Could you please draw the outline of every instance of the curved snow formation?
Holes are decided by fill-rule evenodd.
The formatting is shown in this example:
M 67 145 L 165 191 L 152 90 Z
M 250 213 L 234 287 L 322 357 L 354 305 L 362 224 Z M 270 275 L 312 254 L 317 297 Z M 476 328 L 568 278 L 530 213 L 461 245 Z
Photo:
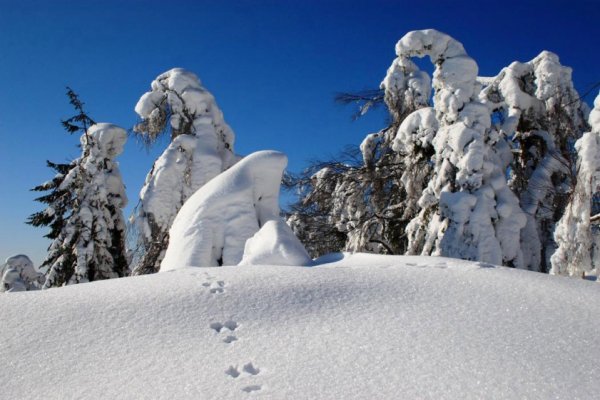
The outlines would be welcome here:
M 397 56 L 382 85 L 386 90 L 386 97 L 397 99 L 415 96 L 413 87 L 407 84 L 414 73 L 412 58 L 428 56 L 435 67 L 432 84 L 435 91 L 433 108 L 438 123 L 437 132 L 431 141 L 436 153 L 434 176 L 418 202 L 423 211 L 410 223 L 407 233 L 409 237 L 409 250 L 415 253 L 439 255 L 500 264 L 519 264 L 521 256 L 520 243 L 520 231 L 526 221 L 517 199 L 507 185 L 504 172 L 511 158 L 510 150 L 500 133 L 491 128 L 491 110 L 477 99 L 482 86 L 477 80 L 478 67 L 475 61 L 468 56 L 462 44 L 449 36 L 435 30 L 410 31 L 396 45 Z M 421 133 L 426 140 L 436 127 L 426 111 L 419 111 L 418 117 L 409 116 L 396 143 L 396 147 L 406 143 L 406 131 Z
M 279 218 L 279 208 L 278 203 L 279 189 L 283 171 L 287 164 L 287 157 L 282 153 L 274 151 L 260 151 L 247 156 L 231 168 L 210 181 L 191 196 L 178 213 L 170 230 L 170 242 L 160 268 L 160 272 L 192 266 L 237 265 L 242 259 L 246 242 L 250 238 L 267 222 Z
M 592 265 L 591 248 L 593 243 L 590 222 L 592 199 L 592 195 L 597 192 L 600 175 L 600 93 L 594 101 L 594 107 L 589 116 L 589 123 L 592 131 L 586 133 L 576 142 L 575 147 L 578 153 L 577 181 L 572 198 L 563 216 L 557 225 L 554 235 L 558 248 L 551 257 L 552 268 L 550 272 L 554 274 L 567 275 L 580 277 L 598 265 Z
M 158 76 L 151 84 L 152 90 L 144 94 L 137 103 L 135 110 L 143 120 L 135 129 L 151 138 L 165 130 L 168 116 L 173 139 L 167 148 L 154 164 L 140 193 L 141 202 L 137 222 L 141 235 L 149 246 L 157 240 L 161 241 L 169 239 L 164 238 L 180 208 L 189 197 L 210 180 L 233 165 L 238 160 L 233 148 L 235 137 L 233 131 L 225 121 L 223 115 L 212 94 L 204 88 L 196 75 L 181 68 L 175 68 Z

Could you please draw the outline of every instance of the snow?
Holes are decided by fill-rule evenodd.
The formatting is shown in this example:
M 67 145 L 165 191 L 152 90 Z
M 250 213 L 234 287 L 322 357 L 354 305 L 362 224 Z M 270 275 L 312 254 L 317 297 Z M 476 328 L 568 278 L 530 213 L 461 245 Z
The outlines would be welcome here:
M 267 221 L 257 233 L 246 241 L 243 257 L 239 265 L 286 265 L 307 266 L 312 264 L 312 261 L 303 245 L 290 228 L 283 220 L 279 219 Z
M 402 122 L 394 143 L 394 151 L 409 149 L 423 136 L 424 144 L 431 144 L 435 151 L 433 174 L 419 200 L 420 212 L 407 224 L 408 254 L 440 255 L 499 264 L 522 265 L 519 234 L 526 222 L 526 217 L 519 206 L 518 200 L 508 187 L 504 174 L 511 158 L 510 149 L 501 133 L 491 126 L 492 107 L 477 99 L 482 85 L 477 81 L 478 65 L 466 52 L 462 44 L 444 33 L 431 29 L 409 32 L 396 43 L 396 57 L 383 83 L 387 99 L 389 90 L 396 90 L 395 98 L 403 98 L 406 88 L 399 85 L 392 86 L 385 83 L 400 80 L 402 75 L 413 71 L 411 58 L 428 56 L 435 68 L 433 74 L 434 108 L 415 111 Z M 467 200 L 460 205 L 457 200 Z M 409 66 L 404 69 L 397 66 Z
M 145 252 L 141 258 L 134 261 L 134 274 L 156 272 L 165 252 L 169 239 L 167 233 L 184 202 L 197 190 L 217 175 L 237 162 L 239 158 L 233 151 L 235 135 L 224 119 L 223 114 L 211 93 L 203 87 L 198 77 L 191 72 L 180 68 L 174 68 L 158 76 L 151 84 L 151 91 L 142 95 L 134 109 L 143 120 L 133 129 L 151 143 L 167 129 L 167 121 L 170 125 L 171 142 L 154 164 L 140 192 L 140 202 L 135 219 L 136 226 L 140 233 L 140 243 Z
M 170 240 L 160 271 L 167 271 L 191 265 L 237 265 L 242 259 L 245 243 L 251 237 L 268 221 L 279 218 L 279 189 L 283 171 L 287 164 L 287 157 L 282 153 L 274 151 L 260 151 L 247 156 L 228 170 L 220 174 L 198 190 L 187 200 L 177 215 L 169 232 Z
M 0 342 L 0 379 L 3 383 L 2 398 L 89 399 L 245 399 L 382 399 L 386 398 L 455 399 L 495 398 L 564 399 L 597 397 L 597 372 L 600 350 L 596 344 L 600 325 L 600 291 L 591 282 L 444 258 L 336 254 L 318 260 L 322 265 L 311 268 L 272 266 L 189 268 L 165 273 L 89 283 L 45 291 L 17 293 L 0 296 Z
M 42 274 L 36 271 L 32 261 L 28 256 L 20 254 L 7 258 L 4 264 L 0 266 L 0 292 L 11 292 L 31 290 L 35 290 L 39 289 L 44 279 Z
M 551 258 L 552 268 L 550 272 L 554 274 L 577 276 L 582 276 L 598 266 L 592 264 L 592 249 L 593 243 L 590 219 L 592 212 L 592 197 L 598 190 L 598 178 L 600 174 L 600 126 L 596 123 L 595 118 L 600 112 L 600 94 L 594 102 L 595 106 L 590 115 L 589 120 L 592 131 L 586 133 L 574 144 L 578 154 L 577 175 L 577 181 L 570 201 L 554 232 L 554 238 L 558 246 Z
M 43 265 L 48 267 L 44 288 L 82 282 L 97 279 L 107 279 L 123 276 L 128 272 L 125 257 L 125 223 L 121 208 L 127 205 L 127 198 L 118 165 L 114 158 L 122 152 L 127 138 L 125 130 L 111 123 L 99 123 L 90 127 L 80 138 L 82 153 L 81 157 L 74 161 L 77 167 L 71 168 L 58 188 L 74 194 L 73 209 L 64 226 L 49 248 L 49 253 Z

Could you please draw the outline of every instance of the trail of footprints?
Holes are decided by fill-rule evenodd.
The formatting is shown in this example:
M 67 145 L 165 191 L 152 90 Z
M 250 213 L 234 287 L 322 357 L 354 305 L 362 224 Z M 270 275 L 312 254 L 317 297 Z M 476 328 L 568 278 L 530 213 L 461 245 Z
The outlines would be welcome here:
M 232 320 L 228 320 L 222 323 L 220 322 L 212 322 L 209 326 L 225 344 L 232 344 L 238 340 L 237 336 L 233 333 L 241 326 L 236 321 Z M 244 378 L 244 377 L 251 378 L 260 374 L 261 370 L 251 362 L 243 365 L 241 369 L 236 365 L 231 365 L 223 372 L 233 379 Z M 225 293 L 226 282 L 222 281 L 214 281 L 214 277 L 206 274 L 207 281 L 201 284 L 202 286 L 208 289 L 212 295 Z M 255 384 L 245 386 L 241 389 L 243 392 L 250 393 L 260 391 L 263 385 Z

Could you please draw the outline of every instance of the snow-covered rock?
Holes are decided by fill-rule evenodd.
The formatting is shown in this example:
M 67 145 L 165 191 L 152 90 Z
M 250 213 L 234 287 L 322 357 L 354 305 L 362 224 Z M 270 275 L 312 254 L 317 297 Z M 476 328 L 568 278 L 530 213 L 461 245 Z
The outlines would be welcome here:
M 274 265 L 307 266 L 312 265 L 312 260 L 304 247 L 288 225 L 282 219 L 274 219 L 265 223 L 256 234 L 246 241 L 243 257 L 239 265 Z
M 242 260 L 245 243 L 268 221 L 279 218 L 279 189 L 283 171 L 287 164 L 287 157 L 282 153 L 274 151 L 260 151 L 247 156 L 231 168 L 216 177 L 202 187 L 187 200 L 177 215 L 169 232 L 170 240 L 160 271 L 167 271 L 192 265 L 199 266 L 236 265 Z
M 264 266 L 183 269 L 172 272 L 75 285 L 57 289 L 0 296 L 0 361 L 1 398 L 9 399 L 244 399 L 248 398 L 275 399 L 589 399 L 597 398 L 600 319 L 600 293 L 596 283 L 439 257 L 407 257 L 336 254 L 320 261 L 331 263 L 311 268 Z

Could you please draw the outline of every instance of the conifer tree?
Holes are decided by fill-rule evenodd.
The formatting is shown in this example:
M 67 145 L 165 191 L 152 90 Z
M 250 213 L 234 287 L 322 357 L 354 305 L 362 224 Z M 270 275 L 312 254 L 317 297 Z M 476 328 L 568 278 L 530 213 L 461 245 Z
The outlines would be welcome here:
M 63 125 L 69 133 L 83 132 L 80 140 L 82 156 L 68 164 L 56 164 L 48 162 L 49 166 L 59 173 L 51 180 L 33 189 L 52 192 L 37 199 L 48 205 L 44 211 L 33 214 L 27 222 L 35 226 L 49 226 L 51 230 L 46 236 L 53 240 L 49 248 L 49 252 L 41 267 L 48 267 L 44 288 L 124 276 L 128 274 L 126 253 L 124 241 L 125 222 L 121 211 L 127 201 L 118 166 L 114 159 L 122 151 L 126 138 L 126 131 L 111 124 L 97 124 L 83 111 L 83 104 L 70 88 L 68 94 L 71 103 L 78 113 L 73 117 L 63 121 Z

